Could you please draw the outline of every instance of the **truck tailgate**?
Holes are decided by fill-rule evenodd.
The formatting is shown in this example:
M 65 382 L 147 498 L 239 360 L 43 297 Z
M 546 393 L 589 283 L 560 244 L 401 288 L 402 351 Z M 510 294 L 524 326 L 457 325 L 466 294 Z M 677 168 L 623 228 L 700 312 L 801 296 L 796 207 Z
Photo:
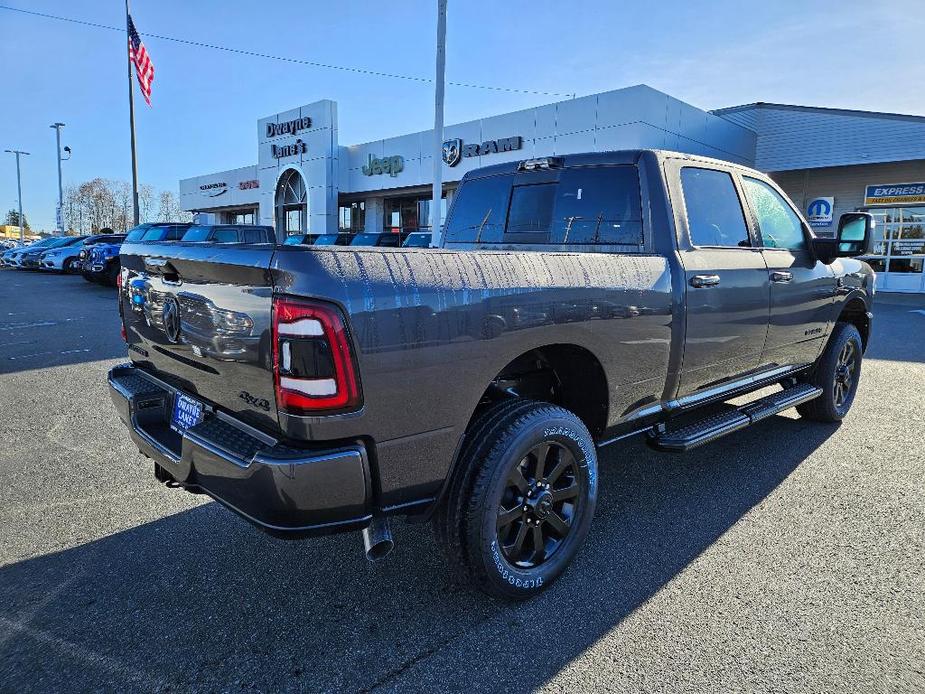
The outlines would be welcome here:
M 271 337 L 272 284 L 268 270 L 275 249 L 271 244 L 247 245 L 147 243 L 122 245 L 121 257 L 123 272 L 119 300 L 131 359 L 137 366 L 172 385 L 261 429 L 277 432 L 278 425 L 273 373 Z

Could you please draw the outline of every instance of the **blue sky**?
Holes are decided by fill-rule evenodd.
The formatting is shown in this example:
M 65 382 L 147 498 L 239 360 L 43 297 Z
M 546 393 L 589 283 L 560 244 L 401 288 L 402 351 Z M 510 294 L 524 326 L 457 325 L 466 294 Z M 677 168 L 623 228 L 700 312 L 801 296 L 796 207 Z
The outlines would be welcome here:
M 898 2 L 779 2 L 663 0 L 659 2 L 448 1 L 447 80 L 550 92 L 588 94 L 643 82 L 704 109 L 764 101 L 925 114 L 921 45 L 925 27 L 920 1 Z M 356 143 L 432 127 L 433 85 L 303 66 L 145 38 L 156 67 L 152 109 L 136 96 L 140 179 L 159 188 L 176 190 L 179 178 L 255 163 L 257 118 L 327 97 L 338 102 L 340 143 Z M 64 164 L 65 184 L 100 177 L 130 179 L 127 119 L 125 41 L 120 33 L 0 10 L 0 149 L 24 149 L 24 211 L 35 228 L 53 228 L 57 193 L 53 121 L 66 122 L 63 143 L 72 146 L 74 157 Z M 333 64 L 428 77 L 433 74 L 435 1 L 246 2 L 235 0 L 133 0 L 133 16 L 140 31 Z M 451 123 L 560 100 L 551 96 L 448 87 L 445 118 Z M 118 0 L 0 0 L 0 4 L 115 26 L 124 26 L 123 3 Z M 17 202 L 13 155 L 0 158 L 0 207 L 3 213 Z

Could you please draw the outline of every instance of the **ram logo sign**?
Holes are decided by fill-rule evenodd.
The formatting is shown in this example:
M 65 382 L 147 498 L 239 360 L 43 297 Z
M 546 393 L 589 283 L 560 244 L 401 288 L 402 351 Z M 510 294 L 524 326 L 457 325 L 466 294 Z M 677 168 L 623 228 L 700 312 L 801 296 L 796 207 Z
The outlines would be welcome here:
M 812 227 L 826 227 L 831 226 L 833 221 L 834 197 L 817 197 L 810 201 L 806 209 L 807 219 Z

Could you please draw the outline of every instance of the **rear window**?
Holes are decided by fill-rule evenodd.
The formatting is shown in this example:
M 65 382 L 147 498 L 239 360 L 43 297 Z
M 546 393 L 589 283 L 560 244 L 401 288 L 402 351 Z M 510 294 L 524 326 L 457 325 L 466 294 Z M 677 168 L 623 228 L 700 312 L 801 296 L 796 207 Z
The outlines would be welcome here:
M 152 227 L 145 232 L 141 239 L 143 241 L 159 241 L 167 239 L 169 228 L 167 227 Z
M 233 228 L 229 229 L 220 229 L 215 230 L 211 240 L 217 243 L 235 243 L 239 241 L 240 237 L 237 229 Z
M 271 242 L 269 231 L 264 228 L 245 228 L 243 231 L 245 243 L 267 243 Z
M 336 245 L 338 238 L 338 234 L 323 234 L 318 236 L 314 244 L 312 245 Z
M 469 180 L 460 187 L 452 206 L 452 210 L 446 225 L 445 235 L 448 242 L 474 242 L 495 243 L 503 241 L 503 233 L 513 178 L 511 174 Z
M 555 219 L 551 232 L 551 242 L 558 244 L 606 244 L 639 245 L 643 243 L 641 206 L 638 173 L 635 166 L 606 167 L 566 169 L 562 173 L 558 187 L 555 208 Z
M 207 241 L 211 232 L 211 227 L 205 226 L 196 226 L 194 225 L 189 228 L 182 238 L 183 241 L 190 241 L 194 242 L 199 241 Z
M 432 235 L 427 233 L 411 233 L 406 239 L 402 245 L 405 247 L 430 247 Z
M 147 225 L 142 227 L 136 227 L 129 231 L 125 239 L 126 242 L 136 242 L 142 239 L 144 235 L 149 228 Z
M 529 176 L 520 176 L 514 186 L 514 176 L 499 176 L 467 182 L 458 193 L 447 231 L 447 241 L 495 243 L 601 244 L 641 245 L 643 241 L 639 180 L 636 167 L 632 166 L 570 167 L 558 173 L 558 180 L 530 183 Z
M 305 237 L 301 235 L 289 235 L 285 240 L 283 245 L 298 245 L 302 244 Z

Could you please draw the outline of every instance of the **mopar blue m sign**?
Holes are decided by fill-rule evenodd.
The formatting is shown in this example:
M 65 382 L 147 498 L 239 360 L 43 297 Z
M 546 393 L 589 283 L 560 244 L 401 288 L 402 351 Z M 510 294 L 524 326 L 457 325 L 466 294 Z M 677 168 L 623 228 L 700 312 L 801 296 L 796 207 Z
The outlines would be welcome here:
M 832 225 L 833 217 L 834 201 L 834 197 L 818 197 L 811 200 L 808 204 L 806 210 L 807 220 L 812 227 L 827 227 Z
M 914 183 L 884 184 L 866 186 L 864 205 L 896 205 L 925 203 L 925 182 L 918 182 Z

